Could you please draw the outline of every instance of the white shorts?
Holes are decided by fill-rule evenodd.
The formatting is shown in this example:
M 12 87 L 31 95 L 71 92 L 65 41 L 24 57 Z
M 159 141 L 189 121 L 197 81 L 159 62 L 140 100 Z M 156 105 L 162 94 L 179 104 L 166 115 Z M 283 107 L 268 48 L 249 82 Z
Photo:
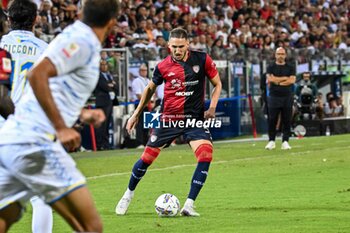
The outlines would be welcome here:
M 86 179 L 76 167 L 76 163 L 64 149 L 59 142 L 49 142 L 45 144 L 39 143 L 35 144 L 31 143 L 25 144 L 10 144 L 0 145 L 0 210 L 5 207 L 14 202 L 20 202 L 23 206 L 32 196 L 37 195 L 50 205 L 72 191 L 85 185 Z

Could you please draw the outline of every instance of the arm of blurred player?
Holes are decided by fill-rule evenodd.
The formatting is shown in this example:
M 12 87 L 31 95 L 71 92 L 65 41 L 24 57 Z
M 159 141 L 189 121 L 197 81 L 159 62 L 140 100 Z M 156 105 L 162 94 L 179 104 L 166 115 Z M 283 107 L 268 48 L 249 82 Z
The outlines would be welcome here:
M 129 134 L 130 134 L 131 130 L 135 127 L 138 121 L 139 117 L 143 110 L 146 106 L 152 97 L 156 90 L 157 86 L 153 81 L 150 81 L 149 83 L 142 94 L 141 99 L 138 105 L 138 106 L 131 117 L 128 120 L 126 128 Z
M 105 115 L 102 109 L 83 109 L 81 112 L 80 117 L 80 121 L 86 124 L 91 124 L 95 127 L 98 128 L 106 119 Z
M 222 84 L 218 73 L 214 78 L 210 79 L 210 81 L 214 87 L 212 94 L 211 100 L 209 108 L 204 114 L 204 118 L 206 119 L 210 118 L 214 118 L 215 116 L 216 107 L 219 99 L 222 88 Z
M 66 126 L 64 121 L 53 99 L 51 91 L 49 87 L 49 78 L 57 76 L 57 71 L 55 67 L 49 58 L 45 58 L 42 60 L 30 70 L 27 76 L 34 93 L 40 105 L 49 119 L 52 123 L 57 133 L 57 138 L 68 150 L 72 150 L 76 148 L 80 145 L 80 134 L 73 129 Z
M 15 109 L 15 107 L 10 97 L 8 96 L 2 96 L 4 97 L 0 97 L 0 116 L 1 116 L 5 119 L 7 119 L 9 115 L 13 114 Z

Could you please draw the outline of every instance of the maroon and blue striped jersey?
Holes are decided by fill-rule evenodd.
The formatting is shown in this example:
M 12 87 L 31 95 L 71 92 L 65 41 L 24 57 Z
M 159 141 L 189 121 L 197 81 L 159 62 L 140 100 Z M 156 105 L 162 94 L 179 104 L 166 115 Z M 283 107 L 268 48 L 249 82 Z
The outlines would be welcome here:
M 189 55 L 186 61 L 176 61 L 170 56 L 167 57 L 156 66 L 153 75 L 152 81 L 157 85 L 165 83 L 164 90 L 164 96 L 162 106 L 162 119 L 165 120 L 169 119 L 176 120 L 191 118 L 200 119 L 204 118 L 205 85 L 206 77 L 210 79 L 214 78 L 218 73 L 216 66 L 211 57 L 206 53 L 195 51 L 189 51 Z

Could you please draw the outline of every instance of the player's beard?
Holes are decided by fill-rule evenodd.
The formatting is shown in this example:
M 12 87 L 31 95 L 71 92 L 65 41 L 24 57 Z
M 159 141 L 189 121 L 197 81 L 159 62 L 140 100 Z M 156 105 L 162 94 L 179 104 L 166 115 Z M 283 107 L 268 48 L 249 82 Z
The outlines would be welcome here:
M 183 54 L 179 53 L 175 53 L 174 52 L 173 57 L 176 61 L 183 61 L 186 55 L 186 53 Z M 179 56 L 179 60 L 178 58 Z

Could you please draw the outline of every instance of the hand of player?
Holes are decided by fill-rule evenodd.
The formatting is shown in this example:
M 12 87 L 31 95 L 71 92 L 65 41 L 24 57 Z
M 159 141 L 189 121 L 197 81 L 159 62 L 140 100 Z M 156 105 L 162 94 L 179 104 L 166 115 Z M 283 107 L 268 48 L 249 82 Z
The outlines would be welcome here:
M 211 118 L 215 118 L 215 108 L 209 108 L 208 110 L 204 112 L 204 118 L 207 119 Z
M 106 119 L 106 117 L 104 113 L 101 109 L 83 109 L 80 116 L 80 120 L 84 123 L 89 124 L 93 124 L 93 126 L 98 128 Z
M 138 117 L 137 117 L 133 115 L 129 118 L 129 119 L 126 126 L 126 129 L 129 134 L 131 134 L 132 128 L 133 130 L 136 126 L 138 121 Z
M 72 151 L 79 147 L 81 142 L 81 138 L 80 135 L 75 129 L 71 128 L 63 128 L 59 130 L 57 130 L 57 138 L 68 151 Z

